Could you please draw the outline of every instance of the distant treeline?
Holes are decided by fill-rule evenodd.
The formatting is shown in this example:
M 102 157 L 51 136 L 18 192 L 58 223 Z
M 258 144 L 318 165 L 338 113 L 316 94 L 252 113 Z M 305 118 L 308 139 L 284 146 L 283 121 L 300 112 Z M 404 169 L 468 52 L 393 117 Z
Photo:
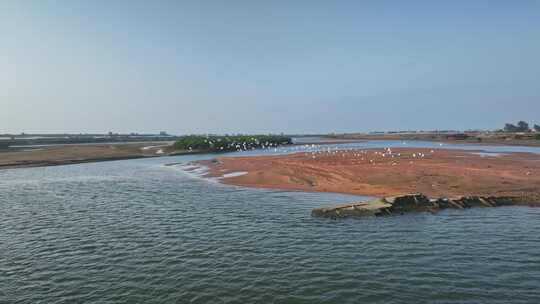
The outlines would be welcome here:
M 188 136 L 183 136 L 174 143 L 174 148 L 178 150 L 199 150 L 219 152 L 248 150 L 258 148 L 263 148 L 276 147 L 282 145 L 292 144 L 292 138 L 286 136 L 276 135 L 246 135 L 224 136 L 210 136 L 190 135 Z
M 505 124 L 505 126 L 503 130 L 505 132 L 513 132 L 511 133 L 520 132 L 530 132 L 532 131 L 527 122 L 523 121 L 519 121 L 516 125 L 509 123 Z M 533 129 L 534 131 L 539 132 L 540 132 L 540 125 L 534 124 Z

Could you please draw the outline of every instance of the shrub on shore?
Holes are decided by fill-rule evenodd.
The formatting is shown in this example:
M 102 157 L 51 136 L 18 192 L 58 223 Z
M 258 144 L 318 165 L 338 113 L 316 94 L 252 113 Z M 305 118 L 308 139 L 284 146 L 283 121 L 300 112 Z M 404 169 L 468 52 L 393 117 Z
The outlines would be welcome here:
M 509 123 L 505 124 L 504 131 L 505 132 L 513 133 L 516 132 L 529 132 L 530 130 L 529 125 L 527 122 L 523 121 L 519 121 L 516 125 Z
M 211 135 L 207 136 L 193 135 L 187 135 L 189 136 L 184 136 L 175 142 L 174 148 L 178 150 L 196 150 L 220 152 L 247 150 L 258 148 L 276 147 L 282 145 L 292 144 L 292 140 L 290 137 L 278 135 L 248 135 L 226 136 L 219 136 Z

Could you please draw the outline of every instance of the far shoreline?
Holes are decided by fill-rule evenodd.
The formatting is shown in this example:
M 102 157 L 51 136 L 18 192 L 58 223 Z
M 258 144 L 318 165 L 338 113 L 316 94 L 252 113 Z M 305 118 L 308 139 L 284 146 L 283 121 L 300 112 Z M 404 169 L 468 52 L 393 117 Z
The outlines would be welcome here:
M 464 133 L 452 134 L 447 134 L 443 133 L 439 134 L 435 133 L 412 133 L 410 134 L 355 134 L 327 135 L 322 137 L 336 140 L 367 141 L 373 141 L 377 140 L 384 141 L 390 140 L 405 141 L 418 141 L 439 142 L 447 144 L 481 145 L 506 146 L 515 146 L 538 147 L 540 146 L 540 139 L 517 139 L 515 134 L 508 134 L 504 133 L 495 135 L 491 137 L 481 136 L 475 133 L 468 135 Z M 458 135 L 467 136 L 466 138 L 459 138 Z

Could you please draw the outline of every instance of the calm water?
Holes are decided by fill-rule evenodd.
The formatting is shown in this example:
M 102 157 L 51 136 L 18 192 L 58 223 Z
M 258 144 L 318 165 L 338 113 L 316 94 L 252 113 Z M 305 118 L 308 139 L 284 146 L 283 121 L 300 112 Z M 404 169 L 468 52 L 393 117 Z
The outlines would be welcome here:
M 310 212 L 313 207 L 357 200 L 351 196 L 249 189 L 225 186 L 189 176 L 177 168 L 162 166 L 169 162 L 185 162 L 209 156 L 180 156 L 176 157 L 0 171 L 0 303 L 391 303 L 540 303 L 540 208 L 514 207 L 445 211 L 436 215 L 420 214 L 383 218 L 338 221 L 310 218 Z M 288 151 L 279 150 L 265 153 L 284 153 Z

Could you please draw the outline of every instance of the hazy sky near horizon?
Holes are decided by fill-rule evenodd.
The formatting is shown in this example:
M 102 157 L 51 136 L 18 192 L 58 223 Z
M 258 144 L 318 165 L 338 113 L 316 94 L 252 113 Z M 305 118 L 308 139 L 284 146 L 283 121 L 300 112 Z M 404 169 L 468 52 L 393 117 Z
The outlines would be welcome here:
M 309 0 L 286 1 L 44 1 L 2 0 L 0 4 L 0 132 L 153 132 L 164 130 L 174 133 L 257 133 L 280 132 L 303 133 L 366 131 L 375 130 L 496 128 L 521 119 L 540 123 L 540 1 L 323 1 Z

